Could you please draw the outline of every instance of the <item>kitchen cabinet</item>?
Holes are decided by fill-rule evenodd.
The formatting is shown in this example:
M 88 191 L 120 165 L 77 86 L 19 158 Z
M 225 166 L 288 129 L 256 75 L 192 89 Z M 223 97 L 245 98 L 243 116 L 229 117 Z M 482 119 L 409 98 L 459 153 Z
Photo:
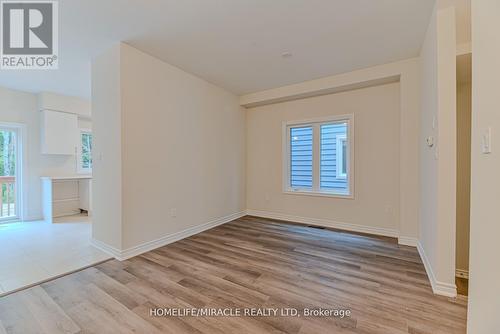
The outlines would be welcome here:
M 69 175 L 67 176 L 45 176 L 41 178 L 42 182 L 42 200 L 44 217 L 44 221 L 52 223 L 54 218 L 80 214 L 82 210 L 91 215 L 92 207 L 92 175 Z
M 41 136 L 42 154 L 69 155 L 75 155 L 78 141 L 78 115 L 64 112 L 49 110 L 41 110 Z

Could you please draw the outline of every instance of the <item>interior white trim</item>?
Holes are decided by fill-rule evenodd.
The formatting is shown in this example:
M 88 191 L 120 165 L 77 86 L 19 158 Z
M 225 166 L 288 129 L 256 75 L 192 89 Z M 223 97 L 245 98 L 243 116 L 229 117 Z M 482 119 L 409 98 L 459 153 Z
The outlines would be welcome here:
M 465 279 L 469 279 L 469 272 L 468 270 L 456 269 L 456 277 L 465 278 Z
M 413 247 L 417 247 L 418 243 L 419 242 L 417 238 L 413 237 L 399 236 L 398 239 L 398 244 L 401 245 L 409 246 Z
M 115 258 L 120 260 L 121 252 L 120 250 L 105 243 L 92 237 L 91 242 L 92 246 L 93 246 L 106 253 L 114 257 Z
M 265 218 L 287 221 L 332 228 L 348 231 L 364 233 L 384 236 L 393 237 L 398 237 L 399 233 L 397 230 L 393 229 L 373 227 L 342 222 L 334 221 L 323 219 L 303 217 L 272 212 L 255 210 L 250 209 L 246 211 L 248 215 Z
M 425 268 L 428 277 L 431 284 L 432 288 L 434 294 L 440 295 L 448 297 L 457 297 L 457 289 L 455 284 L 451 284 L 437 281 L 431 265 L 420 242 L 417 243 L 417 248 Z
M 111 255 L 118 260 L 122 261 L 169 244 L 210 229 L 242 217 L 246 215 L 245 211 L 235 213 L 230 215 L 215 219 L 206 223 L 196 226 L 168 235 L 162 237 L 124 250 L 120 250 L 110 246 L 96 239 L 92 238 L 91 242 L 93 246 Z

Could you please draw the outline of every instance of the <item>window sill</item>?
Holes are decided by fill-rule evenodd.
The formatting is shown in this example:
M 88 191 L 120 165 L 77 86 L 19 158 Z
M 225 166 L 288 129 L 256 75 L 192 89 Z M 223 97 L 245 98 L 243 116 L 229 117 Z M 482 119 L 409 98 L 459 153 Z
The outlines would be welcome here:
M 309 196 L 322 197 L 336 198 L 343 199 L 354 199 L 354 195 L 352 194 L 342 194 L 326 192 L 311 191 L 301 190 L 293 190 L 289 189 L 283 191 L 284 194 L 291 195 Z

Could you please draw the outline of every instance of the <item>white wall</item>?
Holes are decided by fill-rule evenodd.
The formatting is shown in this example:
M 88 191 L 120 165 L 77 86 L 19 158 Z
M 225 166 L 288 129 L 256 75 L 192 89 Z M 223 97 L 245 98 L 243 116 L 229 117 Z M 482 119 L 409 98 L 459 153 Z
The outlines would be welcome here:
M 421 108 L 420 131 L 420 182 L 421 186 L 420 197 L 420 239 L 421 251 L 434 291 L 438 293 L 452 296 L 456 294 L 455 278 L 456 178 L 456 66 L 455 15 L 453 6 L 442 9 L 435 8 L 432 16 L 421 52 Z M 434 147 L 426 146 L 426 138 L 431 136 L 435 139 Z
M 497 333 L 500 327 L 500 262 L 498 258 L 500 254 L 500 207 L 499 203 L 500 195 L 500 102 L 499 98 L 500 72 L 500 2 L 496 0 L 472 1 L 472 39 L 473 63 L 472 98 L 473 102 L 472 111 L 472 170 L 471 193 L 470 272 L 469 293 L 468 334 L 482 334 Z M 482 154 L 481 146 L 482 136 L 489 126 L 492 130 L 492 153 L 488 155 Z
M 36 220 L 42 218 L 41 183 L 40 177 L 46 175 L 67 175 L 76 173 L 76 156 L 68 156 L 42 155 L 40 143 L 40 120 L 41 114 L 38 110 L 38 104 L 37 95 L 30 93 L 0 87 L 0 122 L 25 124 L 24 145 L 24 187 L 23 191 L 24 199 L 24 220 Z M 81 121 L 79 126 L 87 128 L 91 126 L 89 121 Z
M 120 45 L 116 44 L 109 50 L 92 61 L 92 92 L 93 130 L 93 177 L 92 194 L 93 210 L 92 215 L 93 225 L 92 232 L 93 238 L 111 247 L 119 250 L 122 246 L 122 182 L 122 170 L 121 166 L 122 148 L 122 141 L 121 128 L 122 124 L 121 111 L 120 56 Z
M 245 208 L 245 111 L 239 105 L 238 97 L 218 87 L 122 43 L 117 52 L 115 49 L 94 61 L 93 78 L 93 109 L 95 120 L 95 154 L 103 156 L 94 166 L 95 183 L 94 192 L 95 197 L 102 189 L 98 185 L 107 170 L 121 171 L 121 183 L 113 176 L 113 184 L 109 184 L 105 194 L 121 194 L 121 203 L 117 204 L 117 196 L 109 207 L 110 196 L 101 195 L 102 205 L 94 205 L 94 226 L 109 224 L 104 211 L 113 210 L 113 224 L 121 216 L 121 242 L 119 250 L 123 251 L 225 217 L 243 212 Z M 107 138 L 113 138 L 121 125 L 121 139 L 102 143 Z M 117 77 L 121 80 L 116 92 L 109 89 L 116 84 Z M 105 243 L 98 231 L 94 231 L 94 238 Z M 114 116 L 98 116 L 99 112 L 110 112 Z M 121 157 L 115 155 L 109 156 L 112 151 L 121 152 Z M 120 63 L 120 72 L 116 72 L 116 63 Z M 108 64 L 111 69 L 104 71 Z
M 268 216 L 280 215 L 296 221 L 298 217 L 313 218 L 308 221 L 320 220 L 324 224 L 348 224 L 357 225 L 361 230 L 399 235 L 400 187 L 400 168 L 399 164 L 400 144 L 400 83 L 393 83 L 367 88 L 251 108 L 247 112 L 247 207 L 252 214 Z M 354 163 L 354 199 L 346 199 L 321 197 L 283 193 L 283 181 L 282 122 L 287 121 L 297 121 L 314 118 L 354 113 L 355 152 Z

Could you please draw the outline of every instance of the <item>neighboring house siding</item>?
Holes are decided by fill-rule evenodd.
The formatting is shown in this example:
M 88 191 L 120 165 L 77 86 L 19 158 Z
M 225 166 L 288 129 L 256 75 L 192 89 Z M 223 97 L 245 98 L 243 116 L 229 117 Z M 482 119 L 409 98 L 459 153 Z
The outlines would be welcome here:
M 290 184 L 292 188 L 297 188 L 308 189 L 312 188 L 313 182 L 313 127 L 299 127 L 290 129 L 290 140 L 291 138 L 290 147 L 290 164 L 291 168 L 290 173 Z
M 343 124 L 337 124 L 323 125 L 321 131 L 321 158 L 320 187 L 324 190 L 347 191 L 348 189 L 347 179 L 343 178 L 338 178 L 337 168 L 340 168 L 340 164 L 337 160 L 337 136 L 346 136 L 347 126 L 344 122 Z

